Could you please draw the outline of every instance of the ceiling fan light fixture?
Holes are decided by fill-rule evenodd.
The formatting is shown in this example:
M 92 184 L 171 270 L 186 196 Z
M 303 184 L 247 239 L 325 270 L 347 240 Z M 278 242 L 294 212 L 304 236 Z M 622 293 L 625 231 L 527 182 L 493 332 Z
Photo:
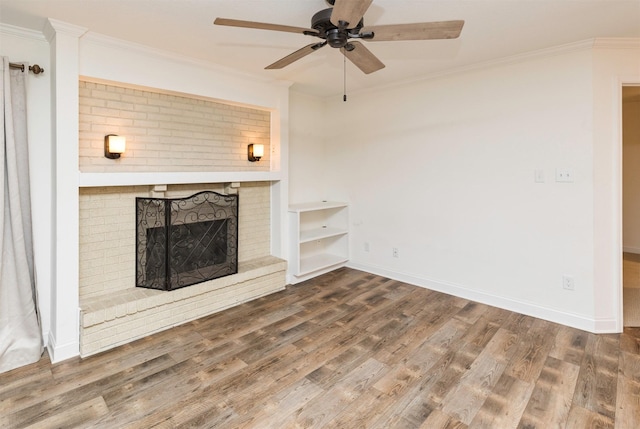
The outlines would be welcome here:
M 348 41 L 348 35 L 346 31 L 337 28 L 330 30 L 326 34 L 328 43 L 331 47 L 338 48 L 344 47 Z

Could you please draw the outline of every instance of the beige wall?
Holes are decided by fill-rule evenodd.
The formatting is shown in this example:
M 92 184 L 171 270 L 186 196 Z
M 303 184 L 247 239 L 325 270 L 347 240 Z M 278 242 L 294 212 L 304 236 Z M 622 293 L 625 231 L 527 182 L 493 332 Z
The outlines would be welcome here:
M 155 172 L 268 171 L 269 167 L 270 111 L 216 102 L 202 98 L 189 97 L 149 90 L 84 81 L 80 81 L 79 148 L 79 165 L 82 172 Z M 104 137 L 108 134 L 124 135 L 127 140 L 127 152 L 118 161 L 104 158 Z M 261 162 L 248 162 L 247 157 L 247 147 L 249 143 L 265 144 L 265 156 Z

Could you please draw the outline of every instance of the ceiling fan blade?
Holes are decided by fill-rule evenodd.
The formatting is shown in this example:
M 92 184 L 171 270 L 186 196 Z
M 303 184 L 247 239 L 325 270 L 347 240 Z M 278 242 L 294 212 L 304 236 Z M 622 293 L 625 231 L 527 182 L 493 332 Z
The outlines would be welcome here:
M 326 45 L 326 42 L 321 42 L 308 45 L 292 53 L 268 66 L 264 69 L 281 69 L 290 64 L 312 53 L 322 47 Z
M 315 30 L 306 28 L 282 25 L 258 22 L 231 19 L 221 18 L 217 18 L 213 21 L 215 25 L 219 25 L 237 27 L 277 31 L 307 34 L 311 33 L 315 34 L 319 33 Z
M 341 50 L 346 57 L 362 71 L 367 74 L 377 71 L 385 67 L 385 65 L 370 51 L 360 42 L 355 41 L 349 43 L 355 48 L 350 51 L 345 48 L 341 48 Z
M 452 21 L 431 22 L 421 23 L 407 24 L 385 25 L 366 27 L 361 30 L 361 33 L 373 32 L 374 36 L 367 41 L 388 41 L 411 40 L 451 39 L 459 37 L 464 24 L 464 20 L 454 20 Z
M 373 0 L 335 0 L 330 20 L 336 26 L 340 27 L 340 21 L 348 23 L 346 28 L 352 28 L 356 27 L 371 4 Z

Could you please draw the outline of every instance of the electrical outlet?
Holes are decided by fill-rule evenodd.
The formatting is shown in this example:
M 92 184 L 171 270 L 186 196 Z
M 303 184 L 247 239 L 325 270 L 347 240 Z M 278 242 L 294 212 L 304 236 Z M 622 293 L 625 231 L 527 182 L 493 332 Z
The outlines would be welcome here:
M 563 289 L 573 291 L 575 290 L 575 284 L 573 276 L 563 275 L 562 279 Z
M 557 169 L 556 172 L 556 182 L 573 182 L 573 173 L 571 170 L 567 169 Z
M 395 246 L 392 250 L 392 254 L 394 258 L 398 258 L 399 256 L 398 248 L 395 248 Z
M 365 252 L 369 252 L 370 250 L 370 246 L 369 242 L 364 242 L 364 243 L 363 247 Z

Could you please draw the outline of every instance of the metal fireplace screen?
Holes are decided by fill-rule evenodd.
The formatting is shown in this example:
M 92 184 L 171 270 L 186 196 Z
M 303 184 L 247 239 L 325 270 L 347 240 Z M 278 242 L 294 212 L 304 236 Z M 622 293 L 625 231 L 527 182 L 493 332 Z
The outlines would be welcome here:
M 172 290 L 228 275 L 237 273 L 238 263 L 238 195 L 224 195 L 214 192 L 204 191 L 182 199 L 150 198 L 136 198 L 136 221 L 137 225 L 136 254 L 136 286 L 164 290 Z

